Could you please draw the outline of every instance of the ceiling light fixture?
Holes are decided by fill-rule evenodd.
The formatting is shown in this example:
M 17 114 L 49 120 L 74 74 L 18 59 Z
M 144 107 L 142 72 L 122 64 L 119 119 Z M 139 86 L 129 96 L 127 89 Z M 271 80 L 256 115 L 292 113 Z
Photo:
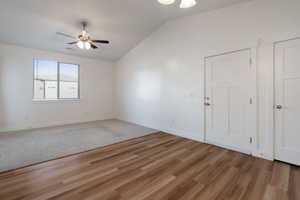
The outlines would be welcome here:
M 77 42 L 77 46 L 81 49 L 84 49 L 84 44 L 81 40 Z
M 89 50 L 91 48 L 91 44 L 89 42 L 85 42 L 85 49 Z
M 72 45 L 76 44 L 79 47 L 77 48 L 89 50 L 90 49 L 95 49 L 99 48 L 94 44 L 96 43 L 107 44 L 111 43 L 109 41 L 105 40 L 95 40 L 91 39 L 90 35 L 89 34 L 86 30 L 87 23 L 86 22 L 82 22 L 82 31 L 80 35 L 79 35 L 77 40 L 72 42 L 67 43 L 67 44 Z M 58 35 L 61 35 L 70 38 L 76 39 L 74 36 L 60 32 L 57 32 Z
M 194 0 L 181 0 L 180 8 L 189 8 L 194 6 L 198 3 Z
M 174 3 L 176 1 L 174 0 L 158 0 L 158 2 L 164 5 L 169 5 Z
M 196 0 L 181 0 L 180 7 L 181 8 L 186 9 L 184 8 L 189 8 L 195 6 L 197 4 Z M 158 0 L 158 2 L 164 5 L 170 5 L 174 3 L 176 1 L 174 0 Z

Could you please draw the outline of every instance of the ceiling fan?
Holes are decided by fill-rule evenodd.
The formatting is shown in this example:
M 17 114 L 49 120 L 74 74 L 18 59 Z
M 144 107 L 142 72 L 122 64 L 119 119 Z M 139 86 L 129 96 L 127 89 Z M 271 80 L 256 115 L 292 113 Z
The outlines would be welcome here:
M 86 22 L 82 22 L 82 31 L 80 35 L 78 37 L 76 41 L 67 43 L 67 44 L 72 45 L 77 44 L 78 48 L 83 49 L 84 49 L 88 50 L 92 48 L 93 49 L 97 49 L 98 47 L 93 43 L 109 44 L 109 41 L 105 40 L 95 40 L 91 39 L 90 34 L 86 31 L 87 24 Z M 56 34 L 60 35 L 74 39 L 76 39 L 76 37 L 71 36 L 71 35 L 60 32 L 56 32 Z
M 196 0 L 181 0 L 180 7 L 181 8 L 190 8 L 196 5 L 197 4 Z M 158 0 L 159 3 L 166 5 L 170 5 L 176 2 L 175 1 L 175 0 Z

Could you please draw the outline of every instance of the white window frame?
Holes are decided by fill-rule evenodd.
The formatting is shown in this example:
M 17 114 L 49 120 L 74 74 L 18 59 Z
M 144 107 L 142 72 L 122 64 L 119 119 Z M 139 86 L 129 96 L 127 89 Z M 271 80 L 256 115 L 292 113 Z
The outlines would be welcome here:
M 76 64 L 67 62 L 57 61 L 46 59 L 40 59 L 36 58 L 34 59 L 33 60 L 33 90 L 32 99 L 35 103 L 36 102 L 42 101 L 40 102 L 49 101 L 68 101 L 68 100 L 72 101 L 76 101 L 81 99 L 80 94 L 80 64 Z M 57 98 L 52 99 L 48 98 L 49 99 L 45 98 L 45 87 L 44 90 L 44 97 L 43 99 L 39 99 L 35 98 L 35 83 L 34 85 L 35 79 L 35 62 L 39 60 L 56 62 L 57 64 Z M 78 97 L 76 98 L 60 98 L 60 64 L 64 64 L 77 65 L 78 67 L 78 82 L 77 80 L 78 88 Z

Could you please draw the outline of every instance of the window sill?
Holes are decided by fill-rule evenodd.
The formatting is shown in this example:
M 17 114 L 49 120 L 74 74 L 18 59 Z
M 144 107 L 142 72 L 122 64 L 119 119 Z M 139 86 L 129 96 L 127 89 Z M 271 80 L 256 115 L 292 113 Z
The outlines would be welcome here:
M 71 102 L 77 103 L 81 101 L 81 99 L 44 99 L 46 100 L 40 99 L 32 99 L 32 102 L 35 103 L 56 103 L 65 102 L 69 102 L 73 103 Z

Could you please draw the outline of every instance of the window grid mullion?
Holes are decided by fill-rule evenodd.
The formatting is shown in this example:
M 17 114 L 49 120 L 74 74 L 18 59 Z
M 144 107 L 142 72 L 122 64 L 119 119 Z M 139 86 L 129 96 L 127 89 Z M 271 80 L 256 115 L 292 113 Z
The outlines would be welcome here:
M 60 99 L 60 62 L 57 62 L 57 99 Z
M 44 86 L 43 91 L 43 99 L 46 99 L 46 82 L 47 81 L 43 80 L 43 88 Z

